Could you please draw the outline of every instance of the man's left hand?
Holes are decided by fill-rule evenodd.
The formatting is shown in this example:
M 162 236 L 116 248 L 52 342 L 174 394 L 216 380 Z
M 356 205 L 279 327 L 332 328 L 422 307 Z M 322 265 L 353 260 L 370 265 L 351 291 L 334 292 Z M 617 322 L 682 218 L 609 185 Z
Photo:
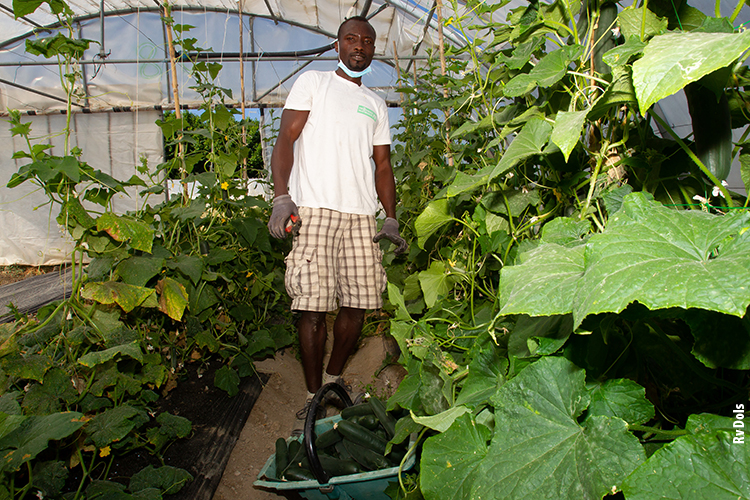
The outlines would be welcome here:
M 395 255 L 399 255 L 407 250 L 408 246 L 407 242 L 399 235 L 399 223 L 395 218 L 387 217 L 380 231 L 374 236 L 373 241 L 376 243 L 382 239 L 386 238 L 396 245 L 394 252 Z

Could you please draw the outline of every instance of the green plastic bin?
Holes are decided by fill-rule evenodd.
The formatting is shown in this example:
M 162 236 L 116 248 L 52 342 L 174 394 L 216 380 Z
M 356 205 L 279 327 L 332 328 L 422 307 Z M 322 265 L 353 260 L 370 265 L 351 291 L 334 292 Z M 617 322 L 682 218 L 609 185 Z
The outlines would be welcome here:
M 357 474 L 332 477 L 326 485 L 319 484 L 317 480 L 299 481 L 279 481 L 274 479 L 276 475 L 275 464 L 275 453 L 268 459 L 253 485 L 260 487 L 276 490 L 281 494 L 293 491 L 305 498 L 312 500 L 323 500 L 334 499 L 345 500 L 349 499 L 358 500 L 390 500 L 384 492 L 389 483 L 398 481 L 398 473 L 399 467 L 395 467 Z M 314 434 L 318 435 L 332 428 L 335 422 L 339 421 L 341 417 L 337 415 L 332 417 L 316 421 Z M 413 453 L 404 464 L 403 471 L 410 470 L 414 465 L 416 459 Z M 302 440 L 302 436 L 298 438 L 289 438 L 288 441 L 297 440 Z M 415 436 L 412 436 L 412 445 Z

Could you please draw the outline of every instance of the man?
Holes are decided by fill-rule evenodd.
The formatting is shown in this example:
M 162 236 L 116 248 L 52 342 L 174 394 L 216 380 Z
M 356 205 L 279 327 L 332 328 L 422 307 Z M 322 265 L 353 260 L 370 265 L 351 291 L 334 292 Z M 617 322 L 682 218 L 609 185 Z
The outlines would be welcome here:
M 292 299 L 292 309 L 302 312 L 298 327 L 302 361 L 308 394 L 304 408 L 296 416 L 304 421 L 312 398 L 322 384 L 335 381 L 342 384 L 341 373 L 360 336 L 366 310 L 380 308 L 387 279 L 381 263 L 382 253 L 376 242 L 385 237 L 395 244 L 397 254 L 406 250 L 407 244 L 400 235 L 396 214 L 395 182 L 390 160 L 390 132 L 385 101 L 361 83 L 361 77 L 369 71 L 375 48 L 375 31 L 365 18 L 357 16 L 342 22 L 334 47 L 339 55 L 338 68 L 333 72 L 308 71 L 300 76 L 293 86 L 282 113 L 279 133 L 272 155 L 271 164 L 275 195 L 269 229 L 275 238 L 286 238 L 292 222 L 299 230 L 290 253 L 286 258 L 286 288 Z M 333 327 L 334 341 L 329 362 L 323 375 L 324 348 L 327 336 L 326 313 L 335 310 L 338 304 L 339 310 Z M 378 197 L 386 214 L 386 220 L 377 235 L 375 217 Z

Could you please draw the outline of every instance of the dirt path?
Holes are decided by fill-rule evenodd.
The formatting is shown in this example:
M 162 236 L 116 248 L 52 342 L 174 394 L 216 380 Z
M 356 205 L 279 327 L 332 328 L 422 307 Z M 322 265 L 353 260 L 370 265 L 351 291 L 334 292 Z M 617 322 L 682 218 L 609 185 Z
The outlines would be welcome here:
M 212 500 L 267 500 L 281 498 L 276 493 L 254 488 L 253 484 L 265 463 L 274 451 L 276 438 L 289 436 L 295 424 L 295 413 L 303 405 L 306 392 L 301 364 L 296 360 L 293 349 L 287 349 L 278 353 L 275 358 L 256 363 L 258 371 L 272 375 L 253 408 L 241 435 L 231 455 L 220 484 Z M 381 371 L 378 377 L 373 376 L 381 367 L 389 352 L 393 354 L 395 341 L 384 336 L 366 337 L 357 352 L 349 361 L 343 373 L 346 382 L 352 385 L 353 392 L 374 391 L 377 395 L 387 397 L 391 395 L 404 375 L 403 368 L 392 364 Z M 330 341 L 326 351 L 330 352 Z

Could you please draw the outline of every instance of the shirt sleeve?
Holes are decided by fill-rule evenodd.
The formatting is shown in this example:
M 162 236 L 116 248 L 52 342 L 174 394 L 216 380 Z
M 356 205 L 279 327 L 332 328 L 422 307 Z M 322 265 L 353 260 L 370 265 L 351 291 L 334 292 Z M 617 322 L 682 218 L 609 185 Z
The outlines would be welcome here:
M 284 109 L 304 111 L 310 111 L 312 108 L 312 101 L 316 80 L 311 72 L 305 72 L 299 76 L 293 85 L 285 102 Z
M 378 108 L 378 114 L 373 139 L 373 145 L 391 145 L 390 129 L 387 106 L 386 106 L 384 101 L 380 101 Z

